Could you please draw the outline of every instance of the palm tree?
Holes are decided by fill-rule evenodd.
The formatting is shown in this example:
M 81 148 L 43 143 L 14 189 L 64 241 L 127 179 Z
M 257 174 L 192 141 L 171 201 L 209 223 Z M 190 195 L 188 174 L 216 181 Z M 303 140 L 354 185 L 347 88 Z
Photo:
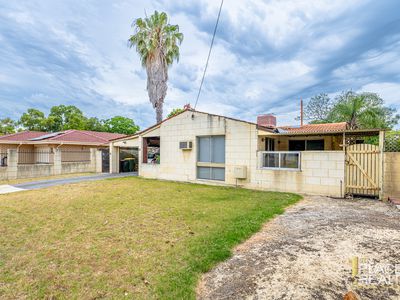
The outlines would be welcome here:
M 373 93 L 363 93 L 359 94 L 349 91 L 339 96 L 339 100 L 334 106 L 328 118 L 330 121 L 337 122 L 347 122 L 348 128 L 352 130 L 360 128 L 373 128 L 388 127 L 385 123 L 385 116 L 387 112 L 385 107 L 383 107 L 383 100 L 377 95 Z
M 153 15 L 144 19 L 140 18 L 134 21 L 133 26 L 135 30 L 135 34 L 130 36 L 128 42 L 130 47 L 136 46 L 136 50 L 140 57 L 142 65 L 146 70 L 147 74 L 147 89 L 150 101 L 156 111 L 156 116 L 157 122 L 162 122 L 163 106 L 164 101 L 167 91 L 168 68 L 175 60 L 179 61 L 179 46 L 183 39 L 183 34 L 179 32 L 179 25 L 169 25 L 167 13 L 155 11 Z

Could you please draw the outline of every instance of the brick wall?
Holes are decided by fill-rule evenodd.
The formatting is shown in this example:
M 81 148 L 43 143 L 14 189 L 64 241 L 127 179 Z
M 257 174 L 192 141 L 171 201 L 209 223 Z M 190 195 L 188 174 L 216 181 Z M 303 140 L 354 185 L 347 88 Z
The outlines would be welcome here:
M 301 170 L 299 171 L 261 169 L 257 169 L 254 184 L 256 188 L 290 192 L 323 195 L 340 197 L 343 193 L 344 185 L 344 152 L 340 151 L 307 151 L 301 153 Z

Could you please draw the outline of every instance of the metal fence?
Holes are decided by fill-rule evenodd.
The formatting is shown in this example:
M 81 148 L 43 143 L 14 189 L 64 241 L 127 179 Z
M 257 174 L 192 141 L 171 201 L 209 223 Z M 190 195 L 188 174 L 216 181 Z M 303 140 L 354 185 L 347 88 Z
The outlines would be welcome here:
M 18 151 L 18 164 L 50 164 L 54 163 L 54 153 L 53 151 L 43 150 L 20 150 L 22 151 Z
M 6 167 L 7 165 L 7 152 L 0 152 L 0 167 Z
M 90 162 L 91 160 L 90 150 L 89 149 L 85 150 L 66 150 L 62 149 L 61 152 L 61 162 Z

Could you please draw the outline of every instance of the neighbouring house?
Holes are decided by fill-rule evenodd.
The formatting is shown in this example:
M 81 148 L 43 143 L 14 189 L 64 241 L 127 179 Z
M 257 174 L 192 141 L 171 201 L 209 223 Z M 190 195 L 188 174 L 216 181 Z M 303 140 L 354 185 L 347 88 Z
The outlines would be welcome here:
M 0 136 L 0 179 L 21 178 L 80 172 L 109 171 L 109 141 L 118 138 L 122 138 L 127 135 L 113 133 L 78 130 L 65 130 L 65 131 L 50 133 L 46 132 L 28 131 L 21 132 Z M 11 165 L 15 163 L 15 168 Z
M 133 135 L 110 141 L 110 158 L 111 172 L 137 171 L 141 177 L 191 182 L 242 186 L 246 188 L 265 189 L 279 191 L 315 194 L 342 197 L 346 194 L 357 194 L 383 198 L 383 145 L 384 131 L 378 129 L 358 130 L 348 130 L 346 123 L 317 124 L 280 127 L 276 125 L 276 118 L 272 115 L 263 115 L 258 117 L 255 123 L 218 115 L 187 109 L 185 111 Z M 378 146 L 365 143 L 373 139 Z

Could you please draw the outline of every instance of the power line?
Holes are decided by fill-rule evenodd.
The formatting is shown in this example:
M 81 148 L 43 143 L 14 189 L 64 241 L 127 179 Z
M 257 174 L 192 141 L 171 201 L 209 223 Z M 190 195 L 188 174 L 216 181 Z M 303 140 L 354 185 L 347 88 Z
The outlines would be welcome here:
M 219 22 L 220 17 L 224 0 L 221 0 L 221 4 L 220 6 L 218 15 L 217 20 L 215 26 L 213 35 L 209 51 L 205 67 L 201 82 L 199 89 L 194 107 L 195 110 L 197 106 L 197 105 L 201 92 L 205 77 L 208 66 L 211 53 L 213 46 L 216 33 Z

